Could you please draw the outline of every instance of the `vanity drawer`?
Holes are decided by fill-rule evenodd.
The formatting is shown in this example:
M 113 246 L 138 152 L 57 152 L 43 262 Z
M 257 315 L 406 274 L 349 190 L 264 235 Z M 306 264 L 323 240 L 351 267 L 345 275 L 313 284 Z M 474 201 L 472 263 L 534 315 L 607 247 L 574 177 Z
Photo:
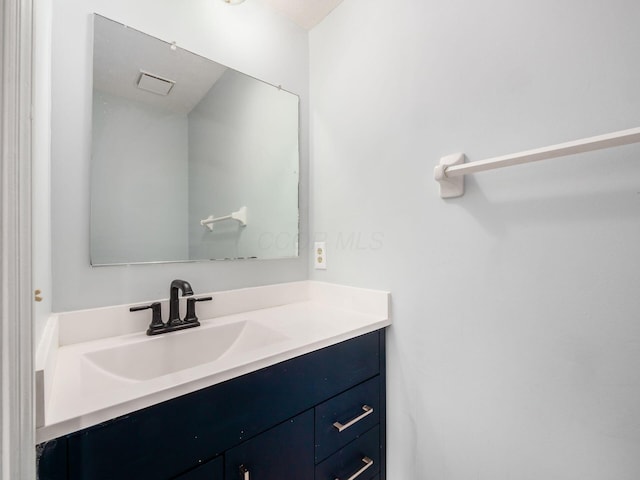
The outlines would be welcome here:
M 380 441 L 380 427 L 376 426 L 362 436 L 353 441 L 321 463 L 316 466 L 315 474 L 315 480 L 346 480 L 351 478 L 355 480 L 371 480 L 375 478 L 380 471 L 381 450 Z
M 380 377 L 377 376 L 317 406 L 315 412 L 315 459 L 316 463 L 321 461 L 379 423 L 380 419 Z

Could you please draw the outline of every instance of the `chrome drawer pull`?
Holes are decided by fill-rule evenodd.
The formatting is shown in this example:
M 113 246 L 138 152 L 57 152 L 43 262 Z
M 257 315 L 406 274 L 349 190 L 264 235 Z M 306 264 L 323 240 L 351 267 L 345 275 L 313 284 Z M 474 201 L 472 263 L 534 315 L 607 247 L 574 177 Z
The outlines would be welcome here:
M 239 468 L 240 474 L 240 480 L 250 480 L 250 474 L 248 469 L 243 465 L 242 464 Z
M 374 412 L 374 408 L 367 405 L 362 405 L 362 409 L 364 413 L 354 418 L 345 424 L 344 425 L 339 422 L 333 423 L 333 426 L 340 432 L 341 432 L 363 419 Z
M 348 480 L 354 480 L 369 468 L 373 465 L 374 461 L 368 457 L 367 458 L 366 456 L 362 458 L 362 462 L 366 463 L 365 464 L 364 466 L 347 479 Z M 337 477 L 335 477 L 335 480 L 341 480 Z

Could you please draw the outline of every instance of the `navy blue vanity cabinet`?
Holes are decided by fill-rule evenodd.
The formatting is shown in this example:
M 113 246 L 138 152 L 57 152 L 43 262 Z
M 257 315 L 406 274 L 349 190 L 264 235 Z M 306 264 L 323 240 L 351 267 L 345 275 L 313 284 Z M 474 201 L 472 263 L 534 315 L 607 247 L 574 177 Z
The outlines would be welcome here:
M 380 480 L 385 480 L 385 383 L 384 330 L 379 330 L 277 364 L 100 424 L 40 445 L 39 480 L 201 480 L 267 480 L 271 478 L 282 480 L 322 480 L 319 474 L 334 475 L 330 480 L 347 478 L 364 466 L 363 457 L 374 461 L 357 480 L 371 480 L 378 472 Z M 341 432 L 332 424 L 336 422 L 348 426 Z M 247 477 L 240 472 L 247 468 Z

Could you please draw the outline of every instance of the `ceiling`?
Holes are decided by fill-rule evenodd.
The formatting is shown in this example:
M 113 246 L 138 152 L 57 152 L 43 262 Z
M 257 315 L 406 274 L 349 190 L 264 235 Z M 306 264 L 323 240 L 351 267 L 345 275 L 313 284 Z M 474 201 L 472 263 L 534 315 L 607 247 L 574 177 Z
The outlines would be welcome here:
M 300 26 L 308 30 L 312 28 L 319 23 L 335 8 L 343 1 L 341 0 L 258 0 L 279 12 Z
M 93 81 L 94 89 L 122 98 L 150 105 L 163 110 L 179 114 L 188 114 L 200 101 L 227 69 L 226 67 L 180 48 L 174 49 L 167 43 L 98 15 L 94 15 L 94 44 Z M 164 96 L 148 92 L 136 87 L 142 71 L 175 82 L 170 95 Z
M 96 15 L 96 39 L 94 47 L 94 87 L 107 93 L 156 106 L 174 112 L 188 113 L 200 100 L 224 72 L 227 68 L 181 49 L 169 53 L 168 44 L 117 23 Z M 304 29 L 309 30 L 322 21 L 343 0 L 248 0 L 259 2 L 278 12 Z M 174 81 L 175 85 L 168 96 L 161 96 L 138 89 L 136 85 L 142 70 L 156 76 Z M 201 75 L 191 75 L 195 71 L 200 71 Z M 168 52 L 172 61 L 167 61 Z M 136 48 L 129 47 L 137 44 Z

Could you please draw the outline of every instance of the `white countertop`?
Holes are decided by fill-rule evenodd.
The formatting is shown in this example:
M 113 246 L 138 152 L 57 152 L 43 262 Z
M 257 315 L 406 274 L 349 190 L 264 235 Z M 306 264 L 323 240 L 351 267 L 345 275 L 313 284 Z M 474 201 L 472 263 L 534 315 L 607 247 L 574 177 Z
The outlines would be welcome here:
M 144 333 L 151 316 L 129 313 L 127 305 L 56 315 L 51 319 L 52 325 L 39 348 L 37 364 L 42 371 L 36 373 L 37 384 L 42 392 L 39 399 L 41 426 L 36 430 L 37 443 L 64 435 L 132 412 L 343 341 L 389 326 L 389 293 L 316 282 L 295 282 L 290 284 L 199 294 L 195 296 L 212 295 L 215 301 L 206 308 L 197 308 L 202 326 L 187 330 L 149 337 Z M 231 347 L 232 354 L 226 354 L 213 361 L 145 380 L 134 380 L 116 375 L 95 366 L 84 356 L 88 353 L 125 345 L 154 341 L 166 335 L 183 335 L 197 331 L 203 338 L 208 330 L 235 323 L 240 322 L 272 332 L 273 340 L 262 346 L 256 338 L 246 351 Z M 122 316 L 142 320 L 142 328 L 132 333 L 115 330 L 105 332 L 104 325 L 120 324 L 130 331 L 132 325 L 120 321 Z M 99 323 L 103 328 L 93 328 Z

